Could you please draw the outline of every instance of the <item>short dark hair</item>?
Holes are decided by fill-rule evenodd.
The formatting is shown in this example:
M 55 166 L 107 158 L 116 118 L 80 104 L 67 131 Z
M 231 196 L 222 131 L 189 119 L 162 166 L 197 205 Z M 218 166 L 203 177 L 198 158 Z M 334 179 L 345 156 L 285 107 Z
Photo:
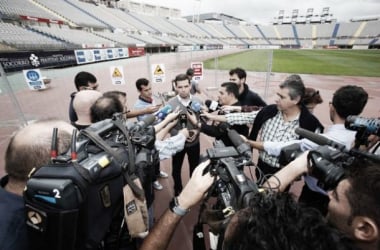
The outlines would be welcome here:
M 374 220 L 378 228 L 380 228 L 380 163 L 363 158 L 364 159 L 357 158 L 352 165 L 348 168 L 347 179 L 350 184 L 350 188 L 348 189 L 346 193 L 351 209 L 351 213 L 350 220 L 346 223 L 351 223 L 353 218 L 356 216 L 365 216 L 370 218 Z
M 178 75 L 177 75 L 173 81 L 175 85 L 176 86 L 177 86 L 177 82 L 179 81 L 188 80 L 188 81 L 190 85 L 190 80 L 186 74 L 180 74 Z
M 249 207 L 242 209 L 235 214 L 230 223 L 235 219 L 231 231 L 227 230 L 230 235 L 225 235 L 225 249 L 243 250 L 254 249 L 289 250 L 300 249 L 312 249 L 316 250 L 331 249 L 353 249 L 352 242 L 335 229 L 329 226 L 320 212 L 313 208 L 301 207 L 289 193 L 279 193 L 275 192 L 270 194 L 262 193 L 258 193 L 250 202 Z
M 347 85 L 338 89 L 333 95 L 332 104 L 339 116 L 344 119 L 351 115 L 359 115 L 363 110 L 367 102 L 368 98 L 368 93 L 361 87 L 353 85 Z
M 231 92 L 235 97 L 237 100 L 239 96 L 239 89 L 237 85 L 233 82 L 225 82 L 221 84 L 221 86 L 226 88 L 226 92 L 230 94 Z
M 142 86 L 147 86 L 149 84 L 149 80 L 145 78 L 139 78 L 136 82 L 136 87 L 138 91 L 141 91 L 142 90 Z
M 186 75 L 191 76 L 195 75 L 194 74 L 194 70 L 192 68 L 188 68 L 186 72 Z
M 122 113 L 124 109 L 123 105 L 120 101 L 118 97 L 114 96 L 110 95 L 112 96 L 103 96 L 98 99 L 91 107 L 90 110 L 91 118 L 91 122 L 93 123 L 104 120 L 110 118 L 112 118 L 115 113 Z
M 121 97 L 125 97 L 127 96 L 126 92 L 115 90 L 111 91 L 108 91 L 103 93 L 103 96 L 106 97 L 113 97 L 117 98 Z
M 229 72 L 230 77 L 231 76 L 235 74 L 237 75 L 239 79 L 242 79 L 247 77 L 246 71 L 243 69 L 238 67 L 233 69 L 232 68 Z
M 298 97 L 300 97 L 300 103 L 305 93 L 305 87 L 303 82 L 300 76 L 298 75 L 290 75 L 281 83 L 279 87 L 282 89 L 283 88 L 287 88 L 289 91 L 289 95 L 292 100 L 293 100 Z
M 92 74 L 88 72 L 84 71 L 82 71 L 78 73 L 77 74 L 75 77 L 74 82 L 77 90 L 79 91 L 80 87 L 86 87 L 89 85 L 89 81 L 91 83 L 95 83 L 97 82 L 97 78 Z

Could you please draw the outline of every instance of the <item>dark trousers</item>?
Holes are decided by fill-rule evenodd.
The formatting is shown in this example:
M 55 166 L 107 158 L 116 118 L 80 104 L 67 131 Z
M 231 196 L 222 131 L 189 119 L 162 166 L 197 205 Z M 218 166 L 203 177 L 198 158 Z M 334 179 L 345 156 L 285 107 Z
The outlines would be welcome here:
M 191 177 L 192 173 L 196 167 L 199 163 L 200 157 L 200 144 L 198 143 L 194 145 L 189 147 L 185 147 L 184 150 L 181 151 L 176 154 L 172 157 L 172 175 L 174 182 L 174 190 L 176 195 L 177 195 L 182 191 L 183 185 L 182 187 L 182 182 L 181 175 L 183 162 L 185 155 L 186 154 L 187 154 L 190 171 L 190 175 Z

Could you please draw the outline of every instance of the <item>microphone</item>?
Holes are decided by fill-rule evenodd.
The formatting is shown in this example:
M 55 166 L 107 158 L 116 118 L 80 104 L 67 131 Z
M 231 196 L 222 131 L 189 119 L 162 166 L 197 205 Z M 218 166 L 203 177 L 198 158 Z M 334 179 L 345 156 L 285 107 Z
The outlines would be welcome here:
M 205 102 L 206 107 L 208 108 L 209 112 L 213 112 L 220 109 L 221 108 L 220 104 L 217 101 L 207 100 Z
M 296 128 L 295 131 L 295 133 L 317 144 L 322 145 L 327 145 L 340 150 L 341 151 L 345 151 L 345 145 L 329 139 L 328 138 L 312 132 L 302 128 Z
M 133 123 L 128 122 L 126 125 L 127 127 L 132 133 L 144 130 L 146 130 L 144 129 L 151 125 L 155 122 L 156 118 L 154 115 L 147 115 L 141 120 L 137 122 Z
M 199 102 L 195 101 L 191 101 L 188 107 L 189 108 L 195 112 L 198 113 L 200 113 L 201 109 L 201 104 Z
M 172 112 L 172 106 L 168 104 L 166 105 L 162 108 L 155 114 L 157 121 L 158 122 L 160 122 L 165 119 L 167 115 L 171 112 Z
M 239 154 L 245 156 L 247 159 L 252 160 L 252 150 L 250 146 L 246 143 L 245 143 L 241 137 L 236 131 L 232 129 L 228 129 L 228 136 L 231 141 L 237 150 Z

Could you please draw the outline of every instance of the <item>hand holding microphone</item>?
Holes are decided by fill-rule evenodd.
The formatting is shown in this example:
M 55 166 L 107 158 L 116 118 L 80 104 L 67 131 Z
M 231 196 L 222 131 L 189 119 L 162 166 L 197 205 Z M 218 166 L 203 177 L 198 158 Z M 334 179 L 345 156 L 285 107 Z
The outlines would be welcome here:
M 168 104 L 166 105 L 155 114 L 157 121 L 158 122 L 160 122 L 165 119 L 167 115 L 171 112 L 172 112 L 172 106 Z

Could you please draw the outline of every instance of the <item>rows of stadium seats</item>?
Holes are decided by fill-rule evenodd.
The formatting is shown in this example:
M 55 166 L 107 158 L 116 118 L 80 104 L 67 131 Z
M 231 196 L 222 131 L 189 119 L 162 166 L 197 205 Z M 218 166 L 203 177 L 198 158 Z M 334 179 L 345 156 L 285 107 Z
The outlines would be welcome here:
M 151 47 L 165 45 L 220 44 L 230 46 L 268 45 L 276 45 L 286 47 L 319 47 L 329 45 L 379 44 L 379 33 L 380 21 L 344 23 L 274 25 L 241 25 L 218 22 L 193 23 L 184 21 L 184 19 L 171 19 L 158 16 L 150 16 L 80 1 L 76 0 L 62 0 L 58 1 L 44 0 L 1 0 L 0 5 L 0 16 L 3 20 L 0 32 L 9 35 L 2 35 L 0 39 L 1 43 L 18 48 L 26 48 L 30 46 L 34 48 L 58 48 L 95 47 L 129 46 L 139 44 L 144 44 Z M 26 21 L 16 18 L 22 15 L 60 21 L 64 23 L 59 25 L 40 22 Z

